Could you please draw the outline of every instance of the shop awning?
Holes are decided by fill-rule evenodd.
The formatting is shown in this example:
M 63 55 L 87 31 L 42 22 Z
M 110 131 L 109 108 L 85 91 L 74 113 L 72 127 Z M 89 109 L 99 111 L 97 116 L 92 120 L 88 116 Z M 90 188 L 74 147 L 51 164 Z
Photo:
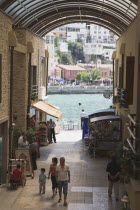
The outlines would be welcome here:
M 61 119 L 63 115 L 63 114 L 60 110 L 53 106 L 49 104 L 42 101 L 40 101 L 34 104 L 33 105 L 34 108 L 40 111 L 44 112 L 48 115 L 53 116 L 53 117 Z

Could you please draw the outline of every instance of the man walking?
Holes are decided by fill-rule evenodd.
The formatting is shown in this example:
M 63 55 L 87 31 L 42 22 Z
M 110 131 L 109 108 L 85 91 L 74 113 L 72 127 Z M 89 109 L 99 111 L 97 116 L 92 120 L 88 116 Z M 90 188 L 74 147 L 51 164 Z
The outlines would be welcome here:
M 110 198 L 112 195 L 112 189 L 114 186 L 114 190 L 116 199 L 117 202 L 119 199 L 119 187 L 120 175 L 121 169 L 119 165 L 117 164 L 116 159 L 115 157 L 112 157 L 112 161 L 109 163 L 108 163 L 107 167 L 106 172 L 108 172 L 108 183 L 109 181 L 108 188 L 108 194 Z
M 50 121 L 50 138 L 52 143 L 52 137 L 54 141 L 54 143 L 56 143 L 55 130 L 56 125 L 54 121 L 53 122 L 51 118 Z
M 58 202 L 61 202 L 62 193 L 62 189 L 63 189 L 64 199 L 64 206 L 67 206 L 67 199 L 68 187 L 68 183 L 70 183 L 70 173 L 69 166 L 65 164 L 65 158 L 63 157 L 60 158 L 60 163 L 56 168 L 56 176 L 58 184 L 59 194 L 59 198 Z

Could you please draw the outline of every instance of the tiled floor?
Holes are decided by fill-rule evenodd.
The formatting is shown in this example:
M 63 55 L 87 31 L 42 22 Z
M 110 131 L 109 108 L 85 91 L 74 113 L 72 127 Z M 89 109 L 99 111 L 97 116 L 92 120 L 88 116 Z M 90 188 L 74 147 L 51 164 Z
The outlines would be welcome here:
M 81 131 L 64 131 L 57 135 L 57 144 L 52 144 L 46 147 L 41 147 L 41 156 L 38 162 L 38 169 L 35 173 L 35 179 L 28 178 L 26 186 L 24 188 L 20 188 L 16 191 L 10 191 L 3 188 L 0 192 L 0 209 L 6 209 L 10 208 L 19 209 L 26 209 L 24 208 L 33 209 L 40 209 L 61 210 L 65 209 L 72 210 L 121 210 L 121 202 L 116 202 L 114 196 L 112 196 L 112 199 L 108 199 L 107 188 L 107 178 L 106 169 L 107 159 L 96 159 L 90 158 L 87 153 L 87 149 L 81 139 Z M 48 173 L 49 167 L 51 160 L 54 156 L 58 157 L 65 156 L 66 160 L 70 167 L 71 173 L 71 183 L 69 184 L 68 201 L 68 207 L 63 207 L 63 202 L 59 204 L 57 203 L 58 199 L 58 195 L 53 199 L 51 198 L 52 194 L 51 189 L 51 182 L 52 181 L 48 180 L 46 186 L 46 195 L 38 195 L 38 177 L 40 172 L 40 168 L 45 167 L 46 169 L 46 173 Z

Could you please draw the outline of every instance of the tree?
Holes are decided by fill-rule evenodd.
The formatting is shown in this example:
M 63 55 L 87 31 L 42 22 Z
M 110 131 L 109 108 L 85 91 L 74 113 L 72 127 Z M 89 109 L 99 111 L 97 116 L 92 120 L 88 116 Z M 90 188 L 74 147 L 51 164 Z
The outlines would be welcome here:
M 80 81 L 81 79 L 83 82 L 87 82 L 90 81 L 91 77 L 91 74 L 87 72 L 81 72 L 76 75 L 76 79 Z
M 77 63 L 78 60 L 82 60 L 80 61 L 84 62 L 84 60 L 83 45 L 81 43 L 75 42 L 68 42 L 68 50 L 71 51 L 72 58 L 74 63 Z
M 99 76 L 98 75 L 97 80 L 100 80 L 101 78 L 101 76 Z
M 92 80 L 96 80 L 97 78 L 100 74 L 99 70 L 94 70 L 91 72 L 91 76 Z
M 71 56 L 67 53 L 66 52 L 62 52 L 61 57 L 61 63 L 64 64 L 72 64 L 72 60 Z
M 60 47 L 59 38 L 58 36 L 55 36 L 54 40 L 54 44 L 56 48 L 59 48 Z
M 79 39 L 78 37 L 77 42 L 82 43 L 83 43 L 83 41 L 80 37 Z
M 76 79 L 79 81 L 82 79 L 81 74 L 81 72 L 80 72 L 76 75 Z

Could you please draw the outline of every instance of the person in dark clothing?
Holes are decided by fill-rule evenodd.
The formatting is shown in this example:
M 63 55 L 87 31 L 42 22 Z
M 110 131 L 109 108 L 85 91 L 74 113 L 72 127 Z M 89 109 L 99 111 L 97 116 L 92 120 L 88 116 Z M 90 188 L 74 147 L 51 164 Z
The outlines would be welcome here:
M 54 121 L 53 122 L 51 118 L 50 120 L 50 126 L 51 132 L 50 130 L 51 134 L 50 132 L 51 140 L 52 143 L 52 137 L 54 141 L 55 144 L 56 142 L 55 131 L 55 127 L 56 125 Z
M 52 159 L 52 165 L 51 163 L 48 175 L 48 179 L 49 179 L 51 174 L 52 187 L 52 191 L 53 193 L 52 198 L 54 198 L 54 197 L 57 193 L 58 183 L 57 185 L 56 176 L 56 169 L 58 161 L 59 160 L 55 157 L 53 158 Z
M 114 157 L 113 156 L 111 162 L 108 163 L 107 166 L 106 172 L 108 172 L 108 194 L 110 198 L 112 195 L 112 189 L 114 186 L 115 198 L 116 196 L 116 201 L 118 201 L 119 197 L 119 187 L 120 175 L 121 169 L 119 165 L 116 161 L 116 158 Z
M 36 170 L 37 168 L 37 162 L 36 164 L 37 156 L 38 145 L 35 138 L 34 140 L 33 138 L 33 141 L 31 145 L 30 146 L 31 154 L 32 162 L 33 170 Z

